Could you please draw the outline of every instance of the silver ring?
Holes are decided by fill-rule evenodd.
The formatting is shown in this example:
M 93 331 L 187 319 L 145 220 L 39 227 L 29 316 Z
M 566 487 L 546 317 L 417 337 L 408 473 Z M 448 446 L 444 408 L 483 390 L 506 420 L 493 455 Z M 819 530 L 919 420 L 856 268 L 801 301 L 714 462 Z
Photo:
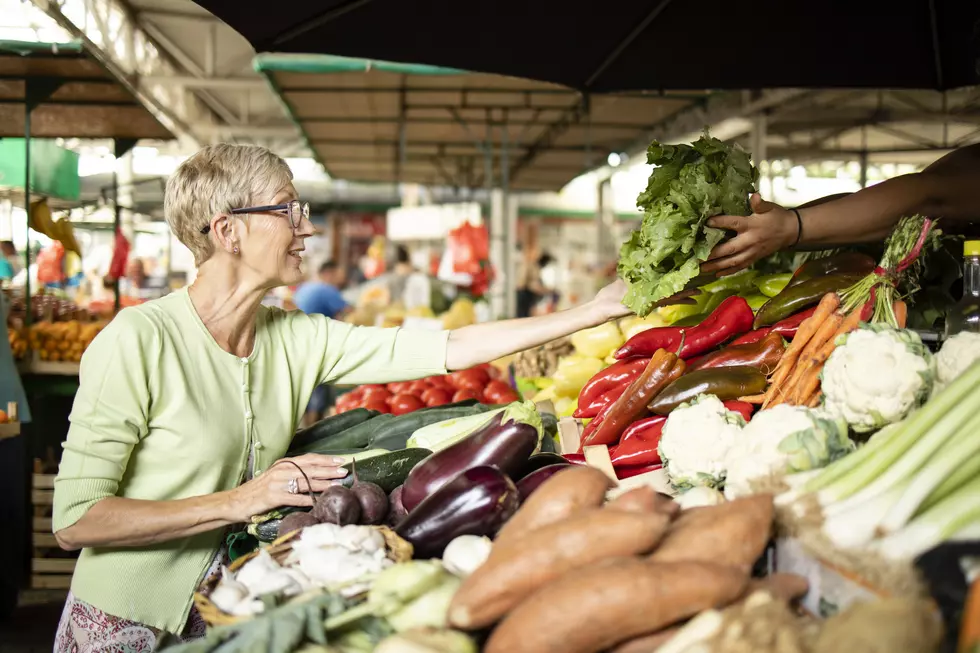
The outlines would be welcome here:
M 296 494 L 299 492 L 299 488 L 298 479 L 293 478 L 288 481 L 287 485 L 287 489 L 288 493 L 292 494 Z

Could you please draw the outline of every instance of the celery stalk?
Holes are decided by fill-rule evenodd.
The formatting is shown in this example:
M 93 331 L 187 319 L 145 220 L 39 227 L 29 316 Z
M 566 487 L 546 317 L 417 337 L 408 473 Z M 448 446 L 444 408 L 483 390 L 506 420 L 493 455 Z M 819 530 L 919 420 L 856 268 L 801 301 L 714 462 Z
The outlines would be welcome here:
M 881 540 L 876 547 L 881 554 L 891 559 L 904 560 L 911 559 L 940 544 L 963 533 L 975 533 L 980 522 L 980 477 L 976 477 L 914 519 L 902 529 Z
M 884 533 L 891 533 L 903 527 L 933 490 L 966 462 L 980 456 L 980 437 L 976 437 L 980 429 L 980 412 L 964 426 L 960 429 L 958 434 L 951 440 L 916 473 L 907 484 L 899 500 L 888 512 L 880 523 L 879 530 Z
M 812 478 L 808 479 L 803 487 L 804 492 L 812 492 L 825 488 L 846 475 L 856 468 L 862 465 L 884 447 L 890 439 L 900 433 L 905 423 L 896 423 L 887 426 L 877 433 L 865 444 L 852 453 L 838 459 L 823 469 Z
M 939 484 L 921 504 L 916 514 L 920 514 L 935 505 L 965 483 L 980 475 L 980 456 L 972 456 L 965 461 Z

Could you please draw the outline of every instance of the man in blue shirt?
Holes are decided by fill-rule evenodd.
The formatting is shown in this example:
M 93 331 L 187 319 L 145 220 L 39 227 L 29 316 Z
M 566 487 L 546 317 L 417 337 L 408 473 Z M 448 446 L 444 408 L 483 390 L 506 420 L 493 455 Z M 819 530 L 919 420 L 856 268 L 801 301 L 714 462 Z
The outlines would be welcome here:
M 343 284 L 343 271 L 334 261 L 327 261 L 320 266 L 317 279 L 306 282 L 299 286 L 293 296 L 293 300 L 298 309 L 308 314 L 322 314 L 330 318 L 338 319 L 351 309 L 341 295 L 340 288 Z
M 319 267 L 317 278 L 299 286 L 292 297 L 297 308 L 307 314 L 323 314 L 329 318 L 340 319 L 352 309 L 342 297 L 340 290 L 344 282 L 344 271 L 334 261 L 327 261 Z M 322 384 L 314 390 L 303 419 L 304 425 L 308 425 L 320 419 L 333 402 L 331 387 Z

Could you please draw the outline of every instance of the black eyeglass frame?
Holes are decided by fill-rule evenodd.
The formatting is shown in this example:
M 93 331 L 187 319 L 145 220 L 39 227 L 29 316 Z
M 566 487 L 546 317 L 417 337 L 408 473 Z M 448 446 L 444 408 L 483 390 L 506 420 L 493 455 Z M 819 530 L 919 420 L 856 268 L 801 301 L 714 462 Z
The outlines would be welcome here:
M 232 209 L 230 213 L 236 215 L 255 213 L 274 212 L 285 212 L 290 222 L 291 228 L 294 230 L 298 228 L 304 218 L 309 220 L 310 214 L 310 210 L 309 203 L 301 202 L 297 199 L 289 202 L 276 205 L 272 205 Z M 201 229 L 200 233 L 205 235 L 210 232 L 211 227 L 209 223 Z

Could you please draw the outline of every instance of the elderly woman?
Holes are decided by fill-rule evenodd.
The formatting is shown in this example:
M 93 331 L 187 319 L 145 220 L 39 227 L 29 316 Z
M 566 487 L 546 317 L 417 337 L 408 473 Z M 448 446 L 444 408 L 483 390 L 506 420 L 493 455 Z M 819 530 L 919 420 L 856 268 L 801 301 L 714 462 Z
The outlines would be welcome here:
M 193 253 L 200 272 L 191 287 L 119 313 L 86 352 L 60 469 L 55 485 L 54 532 L 64 550 L 82 549 L 57 637 L 56 651 L 149 651 L 164 633 L 190 638 L 199 632 L 200 621 L 192 609 L 192 593 L 208 572 L 221 562 L 219 550 L 224 530 L 280 505 L 310 506 L 301 475 L 292 465 L 274 465 L 284 454 L 312 391 L 320 383 L 362 384 L 408 380 L 462 369 L 531 347 L 625 314 L 622 285 L 614 283 L 587 305 L 545 317 L 470 326 L 449 332 L 354 327 L 319 316 L 262 307 L 260 302 L 270 288 L 300 283 L 304 240 L 313 233 L 307 206 L 300 203 L 285 161 L 262 147 L 218 144 L 204 149 L 184 162 L 166 184 L 165 216 L 173 232 Z M 319 492 L 344 475 L 340 459 L 321 455 L 293 457 Z

